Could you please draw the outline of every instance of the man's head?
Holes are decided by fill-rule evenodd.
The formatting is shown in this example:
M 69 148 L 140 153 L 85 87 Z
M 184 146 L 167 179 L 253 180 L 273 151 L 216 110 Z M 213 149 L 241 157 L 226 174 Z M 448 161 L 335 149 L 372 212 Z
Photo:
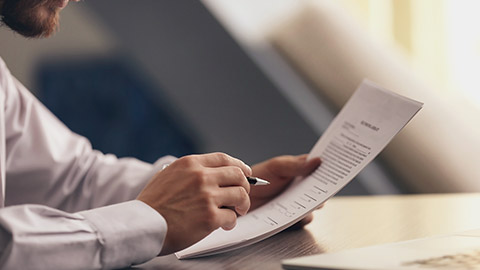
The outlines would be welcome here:
M 59 19 L 59 12 L 68 4 L 68 0 L 0 0 L 0 11 L 1 21 L 13 30 L 27 37 L 47 37 L 53 34 L 57 27 Z

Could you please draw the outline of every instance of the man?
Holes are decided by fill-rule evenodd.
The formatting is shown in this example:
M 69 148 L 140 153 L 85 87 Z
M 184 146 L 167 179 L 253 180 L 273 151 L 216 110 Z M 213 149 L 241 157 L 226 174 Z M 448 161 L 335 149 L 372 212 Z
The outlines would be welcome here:
M 153 165 L 129 158 L 118 159 L 111 155 L 106 155 L 94 150 L 86 139 L 71 132 L 31 95 L 9 72 L 0 59 L 0 184 L 0 269 L 106 269 L 123 267 L 144 262 L 156 256 L 168 254 L 188 247 L 218 228 L 229 230 L 235 226 L 237 217 L 263 204 L 282 191 L 294 177 L 308 174 L 320 165 L 320 159 L 306 160 L 306 156 L 284 156 L 271 159 L 256 165 L 251 168 L 239 160 L 222 153 L 186 156 L 179 159 L 168 157 L 161 158 Z M 0 0 L 0 12 L 3 23 L 15 31 L 27 37 L 48 37 L 54 33 L 58 23 L 59 12 L 68 4 L 68 0 Z M 263 187 L 250 187 L 245 177 L 252 175 L 271 180 L 271 185 Z M 303 225 L 311 220 L 311 216 L 303 220 Z

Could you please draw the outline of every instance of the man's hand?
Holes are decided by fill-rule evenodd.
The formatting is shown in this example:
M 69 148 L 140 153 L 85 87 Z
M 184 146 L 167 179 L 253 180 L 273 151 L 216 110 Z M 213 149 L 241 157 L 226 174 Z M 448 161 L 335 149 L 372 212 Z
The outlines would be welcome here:
M 239 160 L 222 153 L 213 153 L 202 155 L 193 155 L 180 158 L 169 166 L 155 175 L 138 196 L 137 199 L 142 201 L 149 205 L 161 214 L 165 219 L 168 225 L 167 235 L 160 255 L 169 254 L 185 248 L 197 242 L 219 227 L 228 230 L 233 229 L 236 224 L 237 215 L 245 215 L 250 207 L 250 200 L 248 194 L 251 189 L 245 176 L 252 176 L 251 168 Z
M 321 163 L 321 161 L 318 157 L 307 161 L 307 155 L 301 155 L 299 156 L 281 156 L 273 158 L 253 166 L 252 168 L 253 172 L 251 175 L 270 181 L 271 185 L 261 186 L 252 186 L 250 194 L 251 204 L 251 208 L 252 210 L 260 206 L 269 201 L 284 190 L 296 176 L 306 176 L 313 172 Z M 296 226 L 304 226 L 312 221 L 313 216 L 310 214 L 297 224 Z

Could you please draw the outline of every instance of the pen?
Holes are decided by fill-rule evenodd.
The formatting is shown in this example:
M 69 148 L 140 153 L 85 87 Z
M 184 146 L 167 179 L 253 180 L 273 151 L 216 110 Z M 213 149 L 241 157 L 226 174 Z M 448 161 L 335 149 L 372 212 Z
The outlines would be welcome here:
M 250 185 L 266 185 L 270 184 L 270 182 L 266 180 L 261 179 L 256 177 L 250 177 L 248 176 L 246 177 Z

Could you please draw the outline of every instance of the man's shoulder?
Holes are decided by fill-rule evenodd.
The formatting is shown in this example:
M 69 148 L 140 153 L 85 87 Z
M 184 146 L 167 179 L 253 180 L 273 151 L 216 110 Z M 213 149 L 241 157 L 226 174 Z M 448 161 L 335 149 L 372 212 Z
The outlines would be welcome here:
M 1 57 L 0 58 L 0 93 L 2 93 L 2 94 L 6 91 L 5 88 L 6 81 L 6 77 L 8 73 L 8 69 L 7 69 L 6 65 Z
M 0 72 L 4 70 L 5 68 L 6 70 L 6 65 L 4 61 L 0 55 L 0 69 L 1 71 Z

